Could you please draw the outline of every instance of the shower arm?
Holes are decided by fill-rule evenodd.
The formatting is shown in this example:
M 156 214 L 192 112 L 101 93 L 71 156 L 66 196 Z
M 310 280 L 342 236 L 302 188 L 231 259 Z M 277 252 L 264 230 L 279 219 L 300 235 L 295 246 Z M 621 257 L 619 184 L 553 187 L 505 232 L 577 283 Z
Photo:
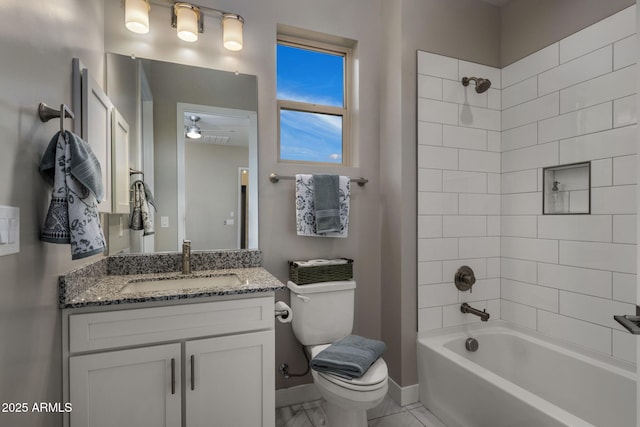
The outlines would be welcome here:
M 463 77 L 461 81 L 463 86 L 467 87 L 472 79 L 476 84 L 475 90 L 478 94 L 486 92 L 491 86 L 491 82 L 489 79 L 474 77 Z

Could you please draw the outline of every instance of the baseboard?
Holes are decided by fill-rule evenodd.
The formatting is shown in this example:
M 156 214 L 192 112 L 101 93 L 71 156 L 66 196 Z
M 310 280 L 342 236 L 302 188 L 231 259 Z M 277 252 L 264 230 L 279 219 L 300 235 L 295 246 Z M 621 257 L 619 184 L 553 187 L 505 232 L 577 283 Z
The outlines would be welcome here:
M 404 387 L 399 386 L 391 377 L 388 381 L 389 386 L 388 391 L 388 395 L 397 403 L 401 406 L 405 406 L 419 401 L 419 385 L 417 384 L 412 385 Z
M 288 388 L 276 390 L 275 396 L 276 404 L 276 408 L 278 408 L 311 401 L 320 399 L 321 397 L 319 392 L 315 384 L 309 383 L 310 384 L 305 384 Z
M 276 390 L 275 394 L 276 408 L 299 404 L 320 399 L 320 394 L 315 384 L 311 383 L 288 388 Z M 399 386 L 393 379 L 389 378 L 388 382 L 389 386 L 388 391 L 388 395 L 397 403 L 401 406 L 405 406 L 419 401 L 419 385 L 416 384 L 404 387 Z

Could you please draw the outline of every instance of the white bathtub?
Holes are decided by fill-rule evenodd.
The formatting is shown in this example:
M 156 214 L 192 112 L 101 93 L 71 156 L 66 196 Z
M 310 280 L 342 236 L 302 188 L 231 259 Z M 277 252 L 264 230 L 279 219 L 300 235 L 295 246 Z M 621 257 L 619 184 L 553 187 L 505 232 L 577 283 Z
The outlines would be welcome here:
M 418 365 L 420 401 L 449 427 L 526 427 L 569 426 L 628 427 L 636 425 L 636 387 L 634 367 L 606 357 L 565 347 L 535 334 L 517 329 L 502 321 L 485 324 L 444 329 L 435 333 L 421 334 L 418 339 Z M 470 337 L 476 338 L 480 346 L 476 353 L 465 350 L 465 340 Z

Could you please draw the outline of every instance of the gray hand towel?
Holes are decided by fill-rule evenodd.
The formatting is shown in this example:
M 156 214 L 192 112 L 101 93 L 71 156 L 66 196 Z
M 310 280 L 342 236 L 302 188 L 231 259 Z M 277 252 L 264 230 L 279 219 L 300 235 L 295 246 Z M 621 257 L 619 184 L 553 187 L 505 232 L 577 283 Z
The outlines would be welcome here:
M 309 174 L 297 174 L 295 178 L 295 204 L 296 232 L 298 236 L 348 238 L 350 202 L 350 180 L 349 176 L 340 176 L 339 181 L 339 192 L 340 202 L 339 206 L 340 224 L 341 226 L 339 231 L 319 234 L 316 229 L 316 222 L 314 201 L 313 180 L 313 175 Z
M 358 378 L 365 374 L 371 365 L 385 352 L 386 346 L 384 342 L 370 339 L 355 335 L 350 335 L 338 341 L 337 341 L 322 351 L 311 360 L 311 367 L 318 372 L 326 372 L 344 378 L 349 379 Z
M 339 181 L 339 176 L 328 174 L 313 174 L 314 199 L 316 226 L 316 232 L 320 234 L 340 231 L 341 227 L 339 206 L 340 208 Z
M 70 132 L 62 133 L 58 132 L 51 141 L 43 157 L 40 167 L 40 171 L 43 177 L 53 185 L 52 198 L 45 222 L 41 232 L 41 240 L 46 242 L 64 244 L 71 244 L 72 259 L 79 259 L 105 252 L 106 244 L 102 230 L 97 209 L 96 193 L 102 192 L 100 169 L 94 168 L 97 161 L 86 142 Z M 72 158 L 75 153 L 88 163 L 86 165 Z M 83 182 L 88 183 L 92 188 L 86 187 Z
M 88 143 L 73 133 L 67 131 L 63 134 L 70 150 L 67 160 L 69 168 L 69 173 L 81 184 L 87 189 L 93 193 L 97 200 L 101 200 L 104 196 L 104 189 L 102 183 L 102 176 L 100 163 L 93 153 Z M 51 140 L 43 156 L 40 166 L 40 172 L 44 179 L 52 186 L 54 186 L 55 163 L 58 157 L 56 152 L 58 140 L 60 133 L 58 133 Z
M 133 230 L 143 230 L 143 236 L 153 235 L 154 232 L 149 205 L 153 205 L 151 201 L 147 199 L 147 194 L 148 188 L 144 182 L 139 179 L 132 184 L 133 196 L 132 210 L 130 220 L 130 228 Z

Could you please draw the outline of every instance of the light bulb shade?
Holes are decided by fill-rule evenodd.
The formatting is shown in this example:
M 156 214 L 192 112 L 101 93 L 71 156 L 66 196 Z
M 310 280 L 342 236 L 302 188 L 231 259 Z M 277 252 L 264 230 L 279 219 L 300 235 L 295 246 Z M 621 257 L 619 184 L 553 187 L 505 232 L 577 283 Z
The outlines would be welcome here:
M 233 51 L 240 51 L 243 47 L 243 27 L 244 21 L 241 16 L 233 14 L 224 14 L 222 18 L 223 36 L 223 46 L 227 49 Z
M 198 8 L 188 4 L 180 3 L 176 3 L 174 7 L 177 22 L 176 26 L 177 30 L 177 36 L 181 39 L 188 42 L 194 42 L 198 40 L 200 12 Z
M 187 127 L 186 136 L 187 138 L 192 139 L 198 139 L 202 137 L 201 131 L 198 126 L 194 125 L 192 125 Z
M 149 32 L 149 14 L 150 6 L 147 0 L 125 0 L 125 25 L 127 29 L 135 33 L 141 34 L 145 34 Z

